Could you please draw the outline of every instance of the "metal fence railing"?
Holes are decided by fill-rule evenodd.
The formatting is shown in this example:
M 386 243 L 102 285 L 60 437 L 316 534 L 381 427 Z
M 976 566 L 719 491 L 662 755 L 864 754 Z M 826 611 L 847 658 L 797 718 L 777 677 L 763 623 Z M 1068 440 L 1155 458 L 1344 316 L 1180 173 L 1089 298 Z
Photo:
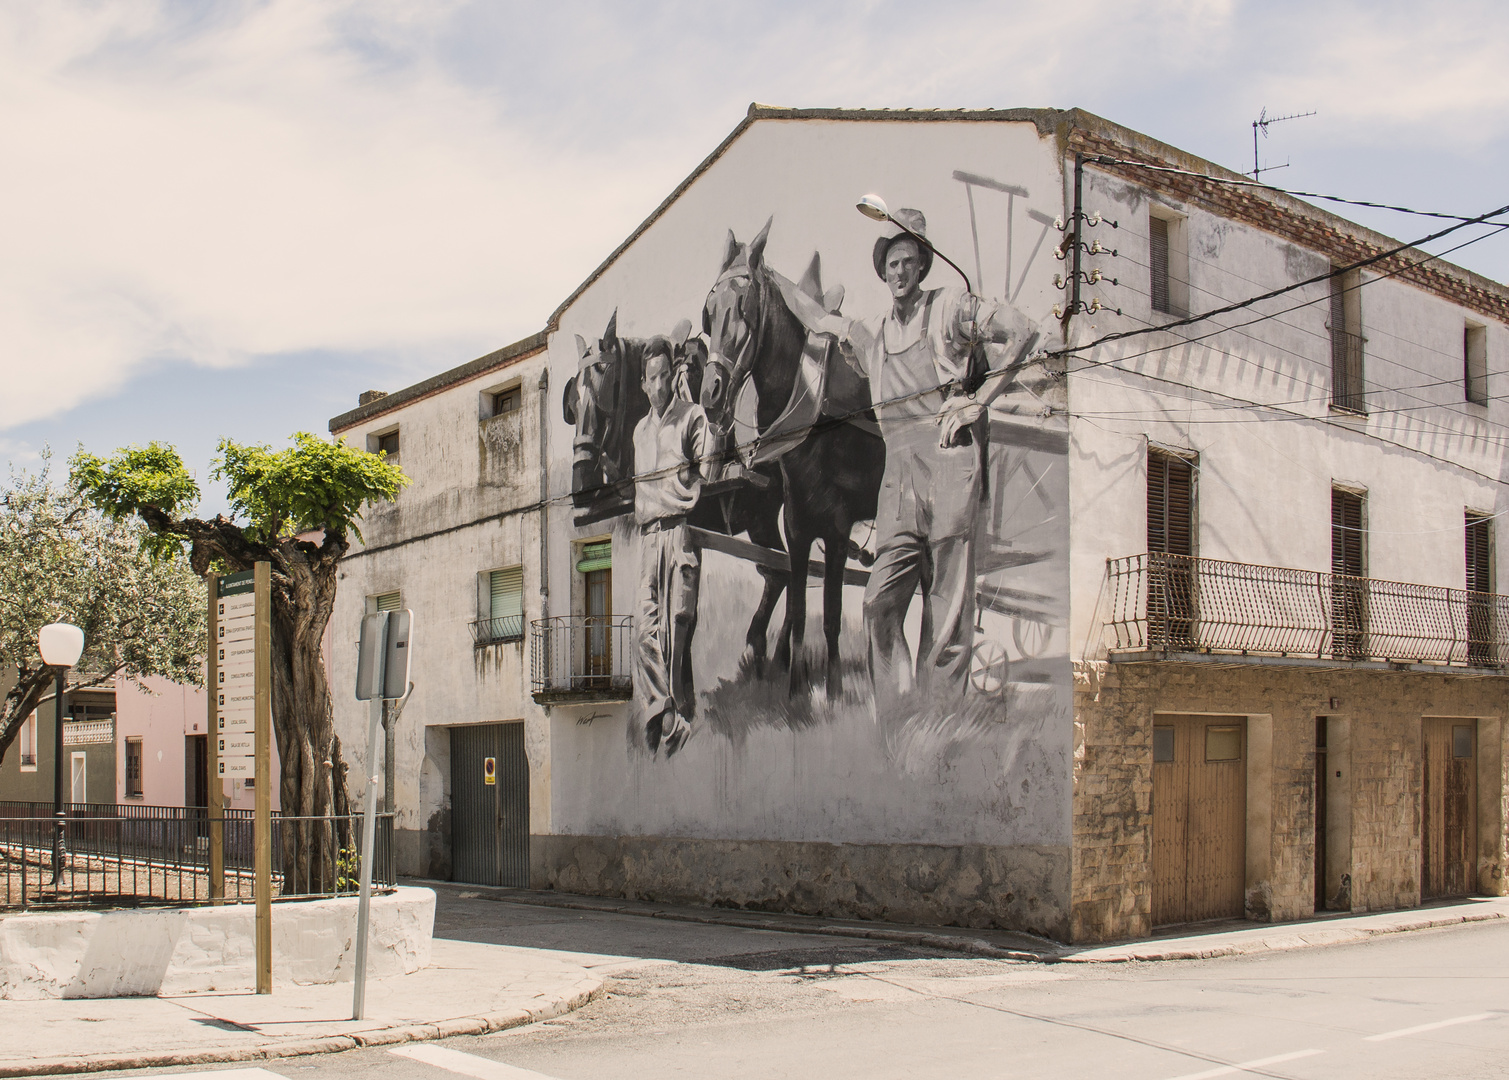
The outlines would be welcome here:
M 54 856 L 58 830 L 51 803 L 0 801 L 0 910 L 52 906 L 171 906 L 226 902 L 248 902 L 253 899 L 254 815 L 250 810 L 226 809 L 220 819 L 211 819 L 205 808 L 102 804 L 64 804 L 61 852 Z M 360 871 L 361 815 L 305 817 L 275 813 L 272 819 L 272 891 L 273 899 L 315 898 L 356 892 Z M 386 889 L 396 885 L 392 814 L 379 814 L 374 842 L 373 887 Z M 223 897 L 212 896 L 210 836 L 216 822 L 223 829 Z
M 1424 663 L 1496 668 L 1509 663 L 1509 596 L 1368 578 L 1156 553 L 1107 560 L 1112 609 L 1108 623 L 1113 651 L 1183 651 Z
M 1332 404 L 1339 409 L 1361 414 L 1367 411 L 1364 375 L 1364 337 L 1334 327 L 1330 330 L 1332 342 Z
M 532 621 L 531 670 L 533 695 L 537 701 L 562 700 L 627 700 L 632 691 L 631 660 L 633 655 L 632 620 L 629 616 L 560 616 Z
M 524 619 L 522 615 L 509 615 L 491 618 L 474 620 L 469 625 L 474 644 L 478 646 L 518 641 L 524 637 Z

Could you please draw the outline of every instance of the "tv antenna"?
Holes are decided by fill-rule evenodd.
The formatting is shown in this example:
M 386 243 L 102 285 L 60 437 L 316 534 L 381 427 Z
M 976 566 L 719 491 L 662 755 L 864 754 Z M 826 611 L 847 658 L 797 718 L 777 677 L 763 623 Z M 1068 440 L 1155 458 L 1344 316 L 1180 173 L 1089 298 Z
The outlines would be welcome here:
M 1272 124 L 1293 119 L 1302 118 L 1317 115 L 1317 111 L 1274 117 L 1268 117 L 1265 105 L 1258 118 L 1252 122 L 1254 153 L 1254 168 L 1251 173 L 1254 180 L 1258 180 L 1262 172 L 1271 171 L 1289 166 L 1288 160 L 1283 165 L 1262 167 L 1259 162 L 1258 135 L 1260 130 L 1265 139 L 1269 136 L 1268 127 Z

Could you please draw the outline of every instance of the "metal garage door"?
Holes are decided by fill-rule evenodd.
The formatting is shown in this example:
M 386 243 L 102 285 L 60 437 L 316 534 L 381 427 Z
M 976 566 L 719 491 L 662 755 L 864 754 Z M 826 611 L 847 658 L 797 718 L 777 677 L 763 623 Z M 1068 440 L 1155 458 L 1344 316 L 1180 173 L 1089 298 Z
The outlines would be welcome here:
M 1422 899 L 1466 895 L 1477 891 L 1476 858 L 1477 835 L 1476 778 L 1476 720 L 1429 718 L 1423 720 L 1424 778 L 1422 789 Z
M 1194 716 L 1158 716 L 1154 728 L 1152 922 L 1157 925 L 1244 915 L 1246 806 L 1246 718 L 1218 718 Z
M 477 884 L 527 887 L 529 874 L 528 765 L 524 748 L 524 726 L 523 722 L 451 727 L 452 880 Z

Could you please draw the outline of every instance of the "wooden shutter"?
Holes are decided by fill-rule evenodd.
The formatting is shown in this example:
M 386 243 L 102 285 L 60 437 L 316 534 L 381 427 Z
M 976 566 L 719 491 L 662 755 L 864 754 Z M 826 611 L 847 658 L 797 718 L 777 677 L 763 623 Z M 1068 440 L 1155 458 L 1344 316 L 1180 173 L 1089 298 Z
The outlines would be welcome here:
M 522 567 L 514 567 L 490 572 L 490 617 L 496 619 L 507 617 L 517 617 L 522 615 L 523 571 Z
M 1494 591 L 1491 554 L 1491 522 L 1489 518 L 1469 512 L 1466 516 L 1465 540 L 1466 570 L 1466 587 L 1468 591 L 1489 593 Z
M 1192 493 L 1193 469 L 1190 462 L 1171 454 L 1150 452 L 1148 457 L 1147 522 L 1147 551 L 1189 556 L 1193 554 L 1193 516 Z
M 1167 220 L 1157 217 L 1149 217 L 1150 256 L 1149 260 L 1151 301 L 1153 310 L 1158 312 L 1171 313 L 1169 281 L 1169 232 Z
M 1333 488 L 1332 497 L 1332 573 L 1353 576 L 1365 576 L 1363 537 L 1363 497 L 1355 493 Z

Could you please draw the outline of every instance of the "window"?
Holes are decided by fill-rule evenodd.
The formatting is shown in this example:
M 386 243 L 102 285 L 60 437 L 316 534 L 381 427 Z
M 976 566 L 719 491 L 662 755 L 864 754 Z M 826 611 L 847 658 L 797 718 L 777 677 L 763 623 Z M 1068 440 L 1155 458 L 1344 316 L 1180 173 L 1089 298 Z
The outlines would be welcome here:
M 20 756 L 19 765 L 21 771 L 37 771 L 37 717 L 34 711 L 23 723 L 18 739 Z
M 591 678 L 609 679 L 613 673 L 611 652 L 612 640 L 612 574 L 611 541 L 602 541 L 583 544 L 576 569 L 584 575 L 586 628 L 585 655 L 585 675 Z
M 1149 584 L 1147 597 L 1150 647 L 1190 648 L 1194 646 L 1195 594 L 1195 569 L 1192 559 L 1195 535 L 1193 496 L 1194 465 L 1186 457 L 1149 448 L 1147 460 L 1147 540 Z
M 1468 661 L 1475 664 L 1488 664 L 1496 661 L 1494 603 L 1491 595 L 1494 591 L 1492 520 L 1490 516 L 1468 511 L 1465 516 L 1465 583 L 1468 593 Z
M 1455 725 L 1452 729 L 1452 756 L 1456 759 L 1470 759 L 1473 755 L 1473 748 L 1475 731 L 1471 725 Z
M 1187 315 L 1189 305 L 1188 288 L 1187 219 L 1161 207 L 1154 207 L 1149 216 L 1149 262 L 1151 306 L 1155 312 L 1178 316 Z
M 1353 270 L 1337 273 L 1333 267 L 1328 327 L 1331 339 L 1332 377 L 1332 407 L 1361 415 L 1366 413 L 1362 325 L 1360 305 L 1361 271 Z
M 495 417 L 513 413 L 518 411 L 521 405 L 521 392 L 519 387 L 515 386 L 507 389 L 487 393 L 484 397 L 485 417 Z
M 369 597 L 369 611 L 373 613 L 387 611 L 395 611 L 403 608 L 401 591 L 396 590 Z
M 125 748 L 125 797 L 142 797 L 143 793 L 142 775 L 143 763 L 143 747 L 141 738 L 127 738 Z
M 1166 763 L 1175 761 L 1176 754 L 1175 729 L 1171 726 L 1154 726 L 1153 759 L 1155 763 Z
M 1331 509 L 1332 525 L 1332 631 L 1332 652 L 1336 659 L 1358 659 L 1362 656 L 1366 623 L 1366 535 L 1364 494 L 1342 488 L 1333 488 Z
M 1241 759 L 1242 743 L 1242 728 L 1238 726 L 1206 726 L 1205 762 L 1237 761 Z
M 1464 328 L 1463 358 L 1464 362 L 1464 387 L 1466 400 L 1471 403 L 1487 405 L 1488 401 L 1487 370 L 1487 327 L 1468 323 Z
M 486 572 L 484 576 L 483 613 L 474 628 L 474 639 L 477 645 L 520 640 L 523 636 L 523 567 L 513 567 Z
M 384 432 L 367 435 L 367 447 L 369 452 L 385 454 L 390 463 L 395 462 L 399 455 L 400 449 L 400 431 L 397 427 Z

